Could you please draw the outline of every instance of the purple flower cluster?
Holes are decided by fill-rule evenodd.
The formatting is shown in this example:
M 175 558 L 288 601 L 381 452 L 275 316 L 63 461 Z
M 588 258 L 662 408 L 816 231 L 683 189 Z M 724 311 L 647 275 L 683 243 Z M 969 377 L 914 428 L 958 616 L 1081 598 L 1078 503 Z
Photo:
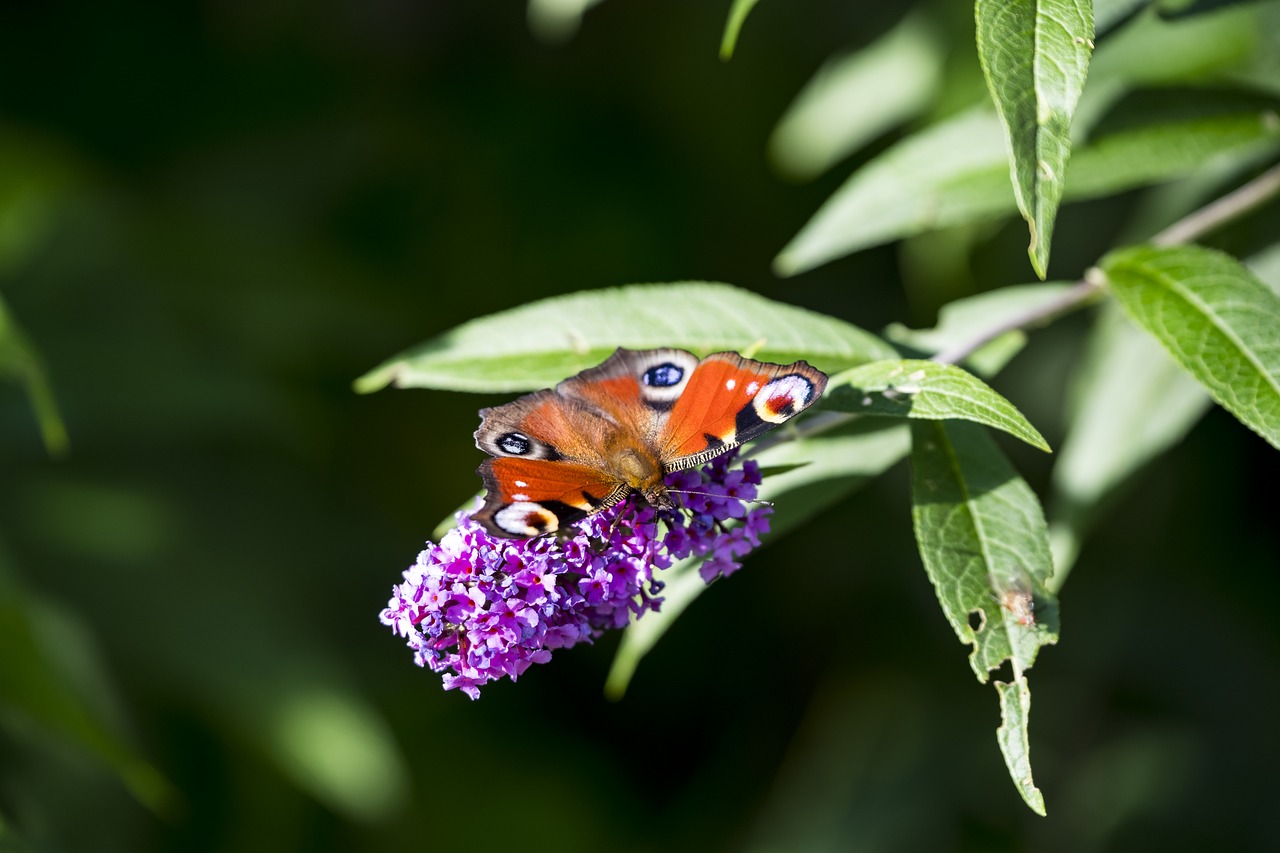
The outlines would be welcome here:
M 669 474 L 665 481 L 682 509 L 658 512 L 633 496 L 617 506 L 581 521 L 572 537 L 547 536 L 524 540 L 493 537 L 466 513 L 459 513 L 459 525 L 418 555 L 379 617 L 407 641 L 417 664 L 442 673 L 445 689 L 460 689 L 474 699 L 485 682 L 507 676 L 514 680 L 534 663 L 547 663 L 553 650 L 586 642 L 660 607 L 662 584 L 653 573 L 689 556 L 704 557 L 699 570 L 706 583 L 739 569 L 740 559 L 760 544 L 759 536 L 769 530 L 770 505 L 747 506 L 761 481 L 758 465 L 750 460 L 738 464 L 733 450 L 700 469 Z

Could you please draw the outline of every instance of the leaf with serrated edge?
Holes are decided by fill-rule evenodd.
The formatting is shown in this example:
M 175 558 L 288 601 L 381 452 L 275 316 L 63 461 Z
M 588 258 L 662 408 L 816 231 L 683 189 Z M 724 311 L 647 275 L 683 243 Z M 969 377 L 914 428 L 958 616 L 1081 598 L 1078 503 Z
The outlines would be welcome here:
M 1045 586 L 1053 571 L 1045 523 L 1038 499 L 1027 484 L 1020 478 L 981 426 L 951 422 L 913 422 L 912 431 L 913 522 L 921 556 L 942 608 L 961 642 L 974 644 L 969 663 L 980 681 L 986 682 L 989 672 L 1008 659 L 1022 672 L 1030 668 L 1041 645 L 1057 642 L 1057 601 Z M 1002 604 L 1010 590 L 1031 597 L 1034 617 L 1030 625 L 1021 624 L 1018 613 Z M 970 615 L 976 613 L 977 628 L 970 624 Z
M 1019 676 L 1013 683 L 996 682 L 996 687 L 999 697 L 1002 723 L 997 730 L 998 742 L 1009 773 L 1025 802 L 1039 815 L 1046 816 L 1046 811 L 1043 796 L 1033 781 L 1030 759 L 1029 731 L 1030 693 L 1025 677 Z
M 1132 319 L 1164 345 L 1178 363 L 1201 383 L 1216 401 L 1270 443 L 1280 449 L 1280 298 L 1240 263 L 1226 254 L 1197 246 L 1162 248 L 1143 246 L 1117 251 L 1105 257 L 1100 265 L 1114 296 Z
M 1053 224 L 1062 195 L 1071 145 L 1070 130 L 1072 116 L 1082 92 L 1092 49 L 1093 17 L 1091 0 L 977 0 L 975 7 L 978 52 L 988 87 L 1002 122 L 1011 156 L 1010 171 L 1018 207 L 1028 224 L 1031 238 L 1028 252 L 1035 272 L 1043 279 L 1046 275 Z
M 1041 450 L 1051 451 L 1042 436 L 1011 403 L 975 376 L 958 367 L 925 360 L 880 360 L 832 376 L 822 403 L 825 409 L 869 415 L 935 420 L 946 419 L 968 420 L 1002 430 Z
M 682 347 L 703 355 L 714 351 L 751 349 L 754 358 L 783 364 L 803 359 L 828 372 L 894 355 L 891 347 L 873 335 L 840 319 L 775 301 L 728 285 L 698 282 L 626 286 L 581 292 L 542 300 L 474 320 L 396 356 L 356 381 L 356 390 L 367 393 L 389 385 L 468 391 L 522 391 L 546 387 L 607 359 L 617 347 L 635 348 Z
M 760 498 L 778 503 L 770 521 L 770 532 L 761 540 L 766 544 L 864 485 L 905 456 L 909 448 L 909 437 L 902 426 L 882 427 L 871 421 L 860 421 L 823 435 L 774 445 L 754 456 L 762 468 L 788 467 L 786 472 L 766 477 L 760 489 Z M 688 605 L 708 587 L 696 571 L 700 558 L 681 561 L 663 573 L 666 584 L 661 610 L 649 612 L 626 628 L 607 679 L 605 693 L 612 698 L 622 697 L 642 657 L 649 652 Z

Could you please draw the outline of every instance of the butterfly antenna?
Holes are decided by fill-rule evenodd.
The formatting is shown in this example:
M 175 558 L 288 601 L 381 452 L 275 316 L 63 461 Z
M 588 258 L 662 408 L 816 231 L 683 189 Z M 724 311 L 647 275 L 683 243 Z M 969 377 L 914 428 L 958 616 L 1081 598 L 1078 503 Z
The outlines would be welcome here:
M 716 494 L 692 490 L 680 489 L 668 487 L 668 492 L 672 493 L 702 496 L 713 498 L 727 497 L 724 495 Z M 774 506 L 773 502 L 767 500 L 755 498 L 752 499 L 738 498 L 741 502 L 766 506 Z

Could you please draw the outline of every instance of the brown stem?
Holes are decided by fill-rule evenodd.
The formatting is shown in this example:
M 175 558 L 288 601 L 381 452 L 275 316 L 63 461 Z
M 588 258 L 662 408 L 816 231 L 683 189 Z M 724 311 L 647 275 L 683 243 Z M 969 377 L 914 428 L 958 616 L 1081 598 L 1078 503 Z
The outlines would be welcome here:
M 1217 227 L 1256 208 L 1280 192 L 1280 164 L 1277 164 L 1232 192 L 1194 211 L 1152 237 L 1149 243 L 1163 247 L 1181 245 L 1195 240 Z M 987 343 L 1005 333 L 1046 323 L 1058 316 L 1087 304 L 1102 288 L 1105 280 L 1097 269 L 1093 268 L 1071 288 L 1056 299 L 1009 319 L 935 355 L 932 360 L 947 364 L 959 362 Z

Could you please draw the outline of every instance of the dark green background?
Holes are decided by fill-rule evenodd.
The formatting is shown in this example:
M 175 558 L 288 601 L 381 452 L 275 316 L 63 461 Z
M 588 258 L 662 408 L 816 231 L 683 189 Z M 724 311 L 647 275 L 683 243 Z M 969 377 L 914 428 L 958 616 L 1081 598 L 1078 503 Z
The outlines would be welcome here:
M 903 288 L 894 247 L 869 251 L 786 282 L 771 276 L 770 259 L 849 170 L 797 187 L 776 177 L 762 152 L 771 127 L 796 91 L 832 51 L 869 42 L 893 21 L 889 6 L 830 2 L 764 3 L 752 14 L 733 63 L 716 58 L 727 3 L 609 1 L 591 12 L 574 42 L 553 48 L 530 36 L 521 3 L 399 1 L 302 3 L 233 1 L 171 4 L 21 3 L 0 10 L 0 178 L 29 188 L 48 220 L 0 272 L 0 291 L 47 361 L 72 439 L 70 455 L 50 462 L 19 388 L 0 385 L 0 569 L 62 615 L 40 625 L 97 653 L 88 703 L 180 790 L 180 806 L 162 818 L 141 807 L 109 769 L 80 746 L 17 711 L 0 716 L 0 849 L 65 850 L 1003 850 L 1279 848 L 1280 701 L 1275 451 L 1219 411 L 1115 502 L 1062 595 L 1063 645 L 1045 650 L 1033 674 L 1033 763 L 1051 815 L 1038 819 L 1018 800 L 995 745 L 995 692 L 975 683 L 913 551 L 904 468 L 751 559 L 744 571 L 701 598 L 643 664 L 624 702 L 606 703 L 600 691 L 617 638 L 569 652 L 472 702 L 440 688 L 376 616 L 435 523 L 477 489 L 476 410 L 501 399 L 411 390 L 355 396 L 350 381 L 391 354 L 469 318 L 551 294 L 644 280 L 720 279 L 876 329 L 894 320 L 926 326 L 949 293 Z M 309 793 L 305 776 L 280 761 L 281 723 L 301 705 L 358 709 L 397 751 L 403 777 L 361 814 Z M 1079 351 L 1082 317 L 1038 334 L 998 385 L 1057 444 L 1066 371 Z M 1075 276 L 1108 247 L 1132 197 L 1066 208 L 1056 235 L 1054 268 Z M 1030 280 L 1022 225 L 996 228 L 971 261 L 979 288 Z M 977 74 L 964 8 L 955 13 L 956 73 Z M 1049 461 L 1001 440 L 1041 491 Z

